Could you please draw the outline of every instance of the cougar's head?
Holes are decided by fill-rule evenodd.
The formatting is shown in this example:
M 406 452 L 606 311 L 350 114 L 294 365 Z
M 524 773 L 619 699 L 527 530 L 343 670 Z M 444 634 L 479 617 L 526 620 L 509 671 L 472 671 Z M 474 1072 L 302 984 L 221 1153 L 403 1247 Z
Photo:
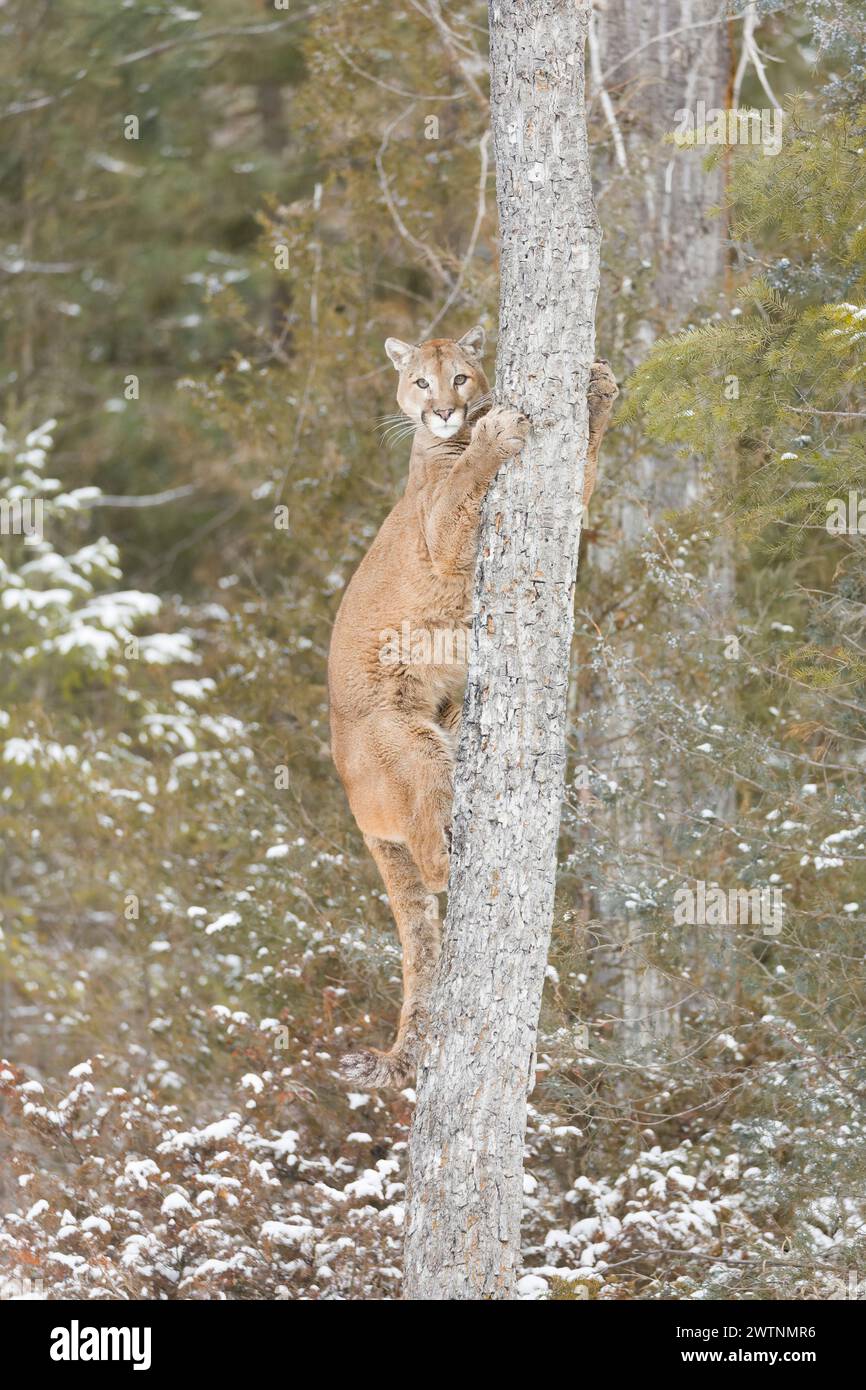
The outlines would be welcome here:
M 454 437 L 489 396 L 489 385 L 481 365 L 485 334 L 482 326 L 476 326 L 458 340 L 438 339 L 412 345 L 394 338 L 388 338 L 385 343 L 386 353 L 399 374 L 397 400 L 403 412 L 438 439 L 446 440 Z

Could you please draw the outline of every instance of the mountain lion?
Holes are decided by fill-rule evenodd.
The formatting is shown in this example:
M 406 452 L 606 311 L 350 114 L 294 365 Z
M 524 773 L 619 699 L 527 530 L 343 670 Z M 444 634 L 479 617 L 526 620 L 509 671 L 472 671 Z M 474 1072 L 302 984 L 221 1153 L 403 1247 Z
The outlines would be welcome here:
M 329 658 L 329 686 L 332 754 L 356 820 L 384 880 L 402 944 L 404 997 L 396 1040 L 388 1053 L 370 1049 L 347 1055 L 342 1068 L 348 1079 L 367 1086 L 404 1085 L 411 1079 L 440 944 L 437 899 L 448 882 L 453 771 L 466 673 L 479 512 L 489 484 L 504 461 L 521 451 L 531 424 L 517 409 L 495 405 L 481 363 L 485 331 L 476 326 L 458 340 L 436 339 L 414 346 L 390 337 L 384 349 L 399 374 L 397 398 L 402 414 L 416 425 L 405 492 L 385 521 L 345 592 L 334 625 Z M 589 395 L 590 427 L 583 500 L 586 505 L 594 488 L 599 445 L 618 389 L 606 361 L 593 365 Z

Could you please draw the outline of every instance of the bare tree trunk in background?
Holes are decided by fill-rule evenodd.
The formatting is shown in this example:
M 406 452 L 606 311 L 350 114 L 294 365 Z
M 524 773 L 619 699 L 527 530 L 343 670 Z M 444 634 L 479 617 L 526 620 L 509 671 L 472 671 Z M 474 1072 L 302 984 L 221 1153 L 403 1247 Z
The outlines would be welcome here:
M 678 124 L 677 112 L 703 101 L 708 109 L 727 107 L 730 65 L 726 8 L 716 0 L 670 0 L 658 5 L 641 0 L 608 0 L 593 19 L 602 84 L 615 115 L 620 167 L 625 159 L 637 199 L 634 221 L 637 245 L 651 282 L 638 287 L 647 310 L 628 341 L 620 345 L 632 370 L 659 336 L 686 327 L 694 310 L 722 286 L 726 258 L 724 217 L 708 215 L 724 199 L 725 160 L 709 171 L 702 166 L 707 149 L 681 150 L 663 140 Z M 606 553 L 615 564 L 624 551 L 641 543 L 649 523 L 658 524 L 665 512 L 698 502 L 703 490 L 696 460 L 679 458 L 673 448 L 660 456 L 645 448 L 635 465 L 631 487 L 623 488 L 608 514 L 613 547 Z M 602 916 L 616 918 L 622 980 L 621 999 L 625 1042 L 639 1057 L 654 1039 L 670 1037 L 677 1032 L 678 1009 L 666 980 L 645 958 L 646 928 L 639 918 L 622 922 L 622 907 L 602 905 Z M 605 726 L 607 747 L 616 751 L 610 771 L 615 779 L 626 784 L 639 780 L 648 764 L 646 737 L 654 734 L 636 727 L 627 686 L 621 688 Z M 621 863 L 627 865 L 638 902 L 643 897 L 641 863 L 664 858 L 666 829 L 648 811 L 645 816 L 626 814 L 616 832 Z M 733 562 L 726 539 L 717 533 L 710 577 L 713 613 L 720 639 L 733 591 Z M 621 643 L 618 654 L 628 663 L 640 665 L 640 651 Z M 681 783 L 683 803 L 689 799 L 679 768 L 670 766 L 668 781 Z M 599 547 L 596 562 L 603 568 L 607 555 Z M 607 162 L 614 165 L 614 133 Z M 597 81 L 593 85 L 593 98 L 600 98 Z
M 723 196 L 725 173 L 722 161 L 709 171 L 703 167 L 707 149 L 681 150 L 663 140 L 678 124 L 676 112 L 684 108 L 694 112 L 700 99 L 710 108 L 727 106 L 730 65 L 726 15 L 728 8 L 717 0 L 668 0 L 665 4 L 648 5 L 642 0 L 607 0 L 595 15 L 605 85 L 619 113 L 626 151 L 642 185 L 641 206 L 636 220 L 643 256 L 652 266 L 652 288 L 656 311 L 655 322 L 648 326 L 650 339 L 679 326 L 691 307 L 703 300 L 707 289 L 722 275 L 725 265 L 724 220 L 708 214 Z
M 535 1042 L 551 926 L 565 758 L 564 733 L 587 434 L 587 391 L 593 354 L 600 234 L 592 198 L 584 109 L 584 50 L 589 6 L 579 0 L 490 0 L 491 98 L 501 236 L 500 334 L 497 364 L 497 399 L 521 407 L 534 426 L 522 455 L 505 465 L 489 491 L 482 521 L 474 601 L 475 648 L 470 667 L 456 775 L 453 850 L 442 960 L 418 1082 L 417 1104 L 411 1137 L 404 1294 L 409 1299 L 512 1299 L 519 1260 L 526 1101 L 534 1081 Z
M 650 268 L 650 282 L 644 294 L 648 313 L 624 348 L 630 369 L 635 368 L 658 337 L 685 327 L 693 311 L 722 283 L 726 261 L 724 218 L 709 212 L 723 201 L 726 175 L 724 158 L 705 170 L 706 148 L 678 149 L 663 138 L 678 125 L 677 112 L 683 108 L 694 112 L 699 100 L 708 108 L 727 106 L 730 62 L 725 6 L 717 0 L 669 0 L 665 4 L 647 5 L 644 0 L 608 0 L 594 15 L 605 88 L 613 95 L 632 178 L 638 185 L 640 203 L 634 218 L 643 266 Z M 673 448 L 662 458 L 646 452 L 641 460 L 638 481 L 639 501 L 623 495 L 615 529 L 618 544 L 631 545 L 644 536 L 648 516 L 657 521 L 663 512 L 697 500 L 702 489 L 695 460 L 679 461 Z

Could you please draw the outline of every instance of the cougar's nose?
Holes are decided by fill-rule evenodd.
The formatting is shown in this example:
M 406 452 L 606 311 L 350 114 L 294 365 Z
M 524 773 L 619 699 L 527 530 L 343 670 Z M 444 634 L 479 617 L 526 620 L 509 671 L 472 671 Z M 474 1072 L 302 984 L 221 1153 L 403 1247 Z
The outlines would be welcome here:
M 447 407 L 445 408 L 435 408 L 433 412 L 435 414 L 443 420 L 443 422 L 447 422 L 454 409 L 453 407 Z

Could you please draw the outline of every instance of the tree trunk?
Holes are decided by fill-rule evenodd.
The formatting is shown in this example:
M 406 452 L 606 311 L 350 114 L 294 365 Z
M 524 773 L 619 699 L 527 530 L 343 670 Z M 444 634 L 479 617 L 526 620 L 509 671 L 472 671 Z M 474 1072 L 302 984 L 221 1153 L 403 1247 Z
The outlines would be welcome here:
M 587 391 L 593 354 L 600 234 L 592 198 L 584 109 L 584 50 L 589 6 L 572 0 L 490 0 L 491 98 L 501 236 L 500 334 L 497 364 L 497 397 L 527 413 L 534 430 L 521 456 L 505 465 L 489 491 L 482 520 L 474 602 L 474 638 L 455 781 L 453 853 L 442 959 L 418 1081 L 417 1104 L 411 1137 L 404 1294 L 409 1299 L 512 1299 L 519 1259 L 527 1094 L 533 1087 L 535 1042 L 553 911 L 557 843 L 565 763 L 564 732 L 587 434 Z

